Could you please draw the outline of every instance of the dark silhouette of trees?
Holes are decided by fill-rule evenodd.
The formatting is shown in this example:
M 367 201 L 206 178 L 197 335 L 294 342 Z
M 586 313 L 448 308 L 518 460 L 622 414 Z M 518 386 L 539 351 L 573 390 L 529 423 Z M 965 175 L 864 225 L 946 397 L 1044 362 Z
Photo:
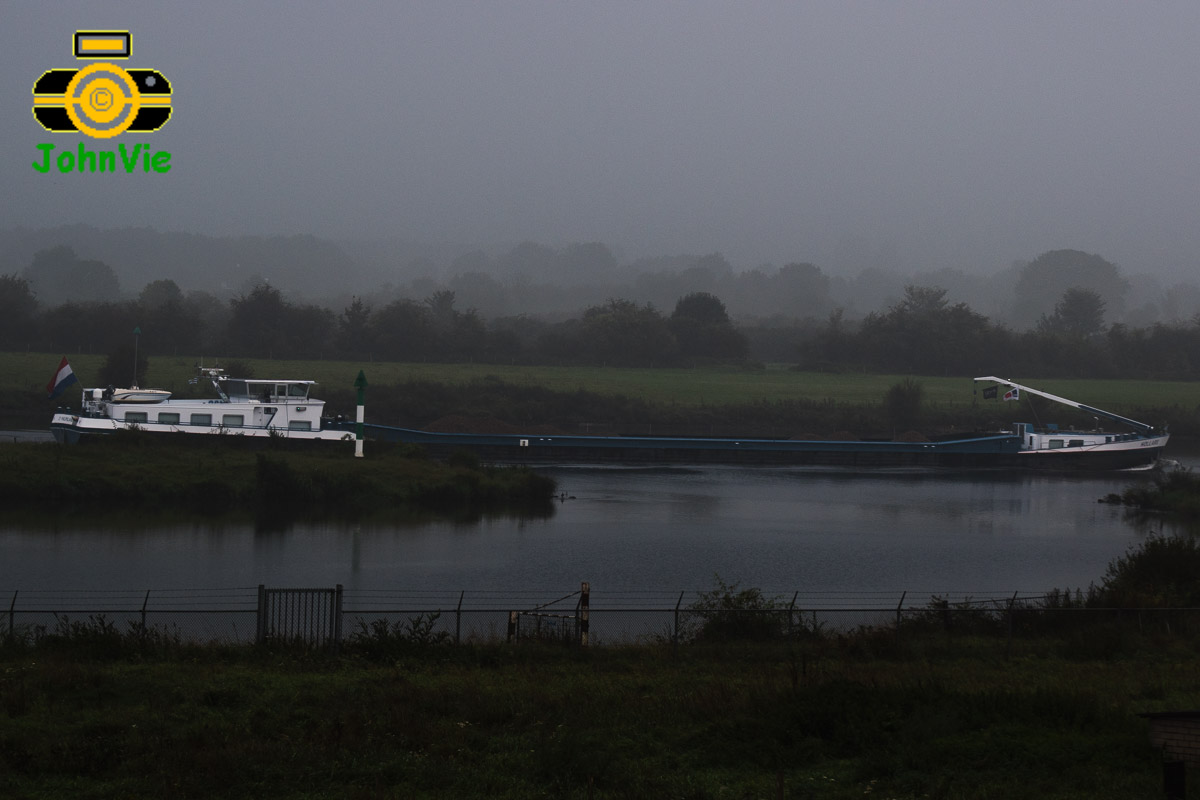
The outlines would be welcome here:
M 1074 250 L 1057 250 L 1044 253 L 1021 269 L 1014 287 L 1016 305 L 1012 318 L 1020 328 L 1032 327 L 1044 315 L 1052 314 L 1054 306 L 1069 289 L 1087 289 L 1097 294 L 1115 318 L 1120 319 L 1129 287 L 1117 266 L 1098 256 Z
M 147 376 L 149 369 L 149 360 L 145 351 L 139 347 L 135 349 L 132 339 L 119 345 L 109 353 L 96 378 L 95 385 L 101 387 L 112 386 L 116 388 L 129 388 L 135 386 L 148 387 Z M 134 362 L 136 356 L 136 369 Z
M 917 374 L 962 374 L 990 367 L 988 361 L 1000 341 L 1007 337 L 983 316 L 973 311 L 964 303 L 950 305 L 945 297 L 946 290 L 934 287 L 907 286 L 902 300 L 883 313 L 868 314 L 857 335 L 856 353 L 874 368 L 882 368 L 890 372 Z
M 409 299 L 399 299 L 371 314 L 369 326 L 370 340 L 374 343 L 379 359 L 402 361 L 429 361 L 433 348 L 434 334 L 427 307 Z
M 560 266 L 558 277 L 572 283 L 605 281 L 617 268 L 617 260 L 608 247 L 600 242 L 570 244 L 559 254 L 558 261 Z
M 165 354 L 195 353 L 202 350 L 203 338 L 206 327 L 197 310 L 187 301 L 179 287 L 172 280 L 158 280 L 145 285 L 135 304 L 138 325 L 146 335 L 143 342 L 146 353 Z
M 747 357 L 747 338 L 734 328 L 723 302 L 714 295 L 706 292 L 694 292 L 679 299 L 668 322 L 668 326 L 675 339 L 679 357 L 686 363 L 696 363 L 712 361 L 741 361 Z
M 1105 304 L 1099 293 L 1089 289 L 1074 287 L 1066 290 L 1050 315 L 1043 315 L 1037 326 L 1039 331 L 1053 333 L 1084 339 L 1100 334 L 1104 328 Z
M 891 386 L 884 397 L 884 407 L 889 421 L 896 433 L 917 429 L 921 426 L 924 401 L 924 390 L 922 385 L 911 378 L 906 378 Z
M 15 350 L 22 350 L 31 346 L 37 339 L 37 320 L 38 303 L 28 281 L 16 275 L 0 275 L 0 348 Z
M 276 358 L 306 358 L 321 357 L 330 351 L 334 326 L 333 314 L 329 310 L 313 306 L 296 306 L 284 300 L 280 291 L 266 284 L 260 284 L 244 295 L 231 300 L 231 316 L 226 330 L 225 348 L 231 355 Z
M 798 317 L 812 316 L 817 318 L 829 310 L 830 280 L 818 267 L 809 263 L 789 263 L 781 268 L 769 283 L 767 288 L 771 295 L 784 305 L 784 310 L 791 316 Z
M 112 301 L 118 298 L 120 291 L 119 282 L 112 268 L 100 261 L 79 259 L 71 247 L 60 246 L 37 252 L 23 276 L 29 281 L 31 288 L 44 306 L 53 306 L 72 301 L 83 302 Z
M 138 324 L 136 307 L 130 303 L 80 303 L 70 302 L 48 309 L 42 316 L 42 335 L 48 351 L 99 353 L 109 353 L 127 342 L 132 346 L 132 332 Z
M 584 312 L 579 330 L 579 345 L 578 354 L 590 363 L 633 366 L 665 365 L 673 361 L 675 341 L 666 321 L 658 311 L 650 304 L 640 306 L 627 299 L 610 299 L 606 304 L 589 307 Z
M 344 309 L 338 319 L 337 326 L 336 345 L 339 352 L 350 357 L 369 357 L 372 351 L 372 343 L 370 324 L 371 309 L 360 298 L 354 297 L 350 305 Z

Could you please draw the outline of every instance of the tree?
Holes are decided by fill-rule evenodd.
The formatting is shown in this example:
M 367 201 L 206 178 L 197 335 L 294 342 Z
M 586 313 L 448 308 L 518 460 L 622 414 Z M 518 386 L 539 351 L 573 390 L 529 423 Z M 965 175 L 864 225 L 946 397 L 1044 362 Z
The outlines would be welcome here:
M 370 338 L 374 342 L 380 357 L 388 360 L 415 361 L 429 360 L 433 348 L 434 332 L 427 306 L 403 297 L 385 306 L 371 315 L 370 324 Z
M 1096 255 L 1074 250 L 1057 250 L 1044 253 L 1020 269 L 1014 288 L 1016 303 L 1013 318 L 1017 325 L 1023 328 L 1032 327 L 1044 315 L 1051 313 L 1057 298 L 1061 298 L 1067 290 L 1074 288 L 1092 290 L 1102 299 L 1115 318 L 1121 318 L 1129 285 L 1117 266 Z
M 580 327 L 579 353 L 593 363 L 635 366 L 650 366 L 666 364 L 673 357 L 674 339 L 666 321 L 651 304 L 640 306 L 631 301 L 623 299 L 610 299 L 606 304 L 586 308 Z
M 947 290 L 942 288 L 910 285 L 905 287 L 903 299 L 894 308 L 895 313 L 919 316 L 933 316 L 945 310 L 948 304 L 946 297 Z
M 919 428 L 922 416 L 924 393 L 923 386 L 911 378 L 905 378 L 900 382 L 892 385 L 885 395 L 884 405 L 889 421 L 895 431 L 906 431 Z
M 1139 544 L 1131 547 L 1125 555 L 1110 562 L 1099 591 L 1103 604 L 1111 607 L 1126 608 L 1164 607 L 1171 608 L 1194 608 L 1200 601 L 1200 541 L 1190 537 L 1152 535 Z
M 612 274 L 617 265 L 616 259 L 608 247 L 598 242 L 570 244 L 560 253 L 558 260 L 561 265 L 556 279 L 576 283 L 589 281 L 596 282 Z
M 139 295 L 136 305 L 139 325 L 146 334 L 143 342 L 146 353 L 175 354 L 183 352 L 196 352 L 200 350 L 205 327 L 198 311 L 186 301 L 180 288 L 172 280 L 157 280 L 146 285 Z
M 138 296 L 138 304 L 144 308 L 179 307 L 183 301 L 183 294 L 178 285 L 173 280 L 161 279 L 146 284 Z
M 558 262 L 557 253 L 551 248 L 535 242 L 526 241 L 519 244 L 508 253 L 498 259 L 498 271 L 502 274 L 523 275 L 535 280 L 548 280 L 553 279 Z
M 131 341 L 119 345 L 109 353 L 97 376 L 96 385 L 126 388 L 140 385 L 140 382 L 145 382 L 149 368 L 149 360 L 144 350 L 136 347 L 136 367 L 134 363 L 135 353 L 135 344 Z
M 295 306 L 285 301 L 278 290 L 266 284 L 258 284 L 250 293 L 231 300 L 231 315 L 227 330 L 226 345 L 231 354 L 264 356 L 271 358 L 319 357 L 328 349 L 334 325 L 333 312 L 316 306 Z
M 884 313 L 871 313 L 863 322 L 857 337 L 856 357 L 866 366 L 889 371 L 922 374 L 964 374 L 986 366 L 994 360 L 1005 337 L 982 316 L 973 311 L 964 303 L 950 305 L 945 296 L 946 290 L 935 287 L 906 286 L 903 298 Z
M 1103 332 L 1104 326 L 1105 304 L 1100 295 L 1095 291 L 1078 287 L 1074 287 L 1066 290 L 1050 315 L 1043 315 L 1038 324 L 1038 330 L 1043 332 L 1058 333 L 1078 338 L 1085 339 Z
M 113 301 L 120 295 L 119 282 L 111 267 L 97 260 L 80 260 L 71 247 L 60 246 L 35 253 L 31 264 L 23 274 L 42 303 L 48 306 L 60 305 L 69 301 Z
M 371 349 L 370 327 L 369 325 L 371 310 L 360 298 L 354 297 L 350 305 L 344 309 L 338 320 L 337 347 L 342 353 L 352 356 L 359 356 L 370 353 Z
M 723 302 L 714 295 L 706 292 L 694 292 L 679 298 L 668 322 L 669 328 L 675 338 L 680 356 L 688 361 L 706 360 L 727 361 L 744 359 L 747 352 L 747 342 L 744 336 L 734 328 Z
M 0 275 L 0 349 L 24 349 L 34 342 L 34 330 L 36 326 L 38 304 L 27 279 L 15 275 Z
M 42 317 L 42 340 L 46 349 L 68 352 L 111 353 L 121 346 L 132 343 L 132 330 L 139 326 L 137 306 L 132 303 L 69 302 L 46 310 Z M 132 364 L 132 356 L 127 363 Z
M 810 263 L 789 263 L 780 268 L 778 272 L 768 284 L 772 297 L 762 299 L 769 307 L 776 306 L 782 311 L 796 317 L 821 315 L 829 308 L 830 280 L 819 268 Z

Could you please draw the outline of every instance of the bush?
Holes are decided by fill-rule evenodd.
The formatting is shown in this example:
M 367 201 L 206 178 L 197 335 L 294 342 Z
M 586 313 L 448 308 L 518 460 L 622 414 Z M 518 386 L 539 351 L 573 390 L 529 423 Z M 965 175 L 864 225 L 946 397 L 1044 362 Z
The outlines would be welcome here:
M 1150 483 L 1142 483 L 1128 488 L 1118 497 L 1109 498 L 1143 511 L 1172 513 L 1186 518 L 1195 519 L 1200 518 L 1200 477 L 1184 467 L 1156 473 Z
M 911 378 L 907 378 L 891 386 L 884 397 L 884 404 L 888 419 L 894 430 L 906 430 L 920 427 L 924 397 L 923 385 Z
M 1194 537 L 1162 536 L 1154 535 L 1129 550 L 1126 554 L 1110 562 L 1097 595 L 1099 605 L 1120 608 L 1200 608 L 1200 543 Z
M 769 641 L 786 639 L 789 629 L 789 611 L 780 598 L 765 596 L 759 588 L 740 589 L 737 584 L 727 584 L 719 576 L 715 576 L 716 589 L 700 593 L 700 598 L 688 606 L 690 624 L 685 631 L 685 638 L 698 642 Z
M 420 613 L 404 622 L 390 622 L 385 618 L 377 618 L 369 623 L 361 618 L 357 620 L 357 629 L 350 633 L 346 645 L 370 658 L 389 658 L 413 649 L 452 643 L 452 638 L 448 632 L 434 630 L 441 612 Z

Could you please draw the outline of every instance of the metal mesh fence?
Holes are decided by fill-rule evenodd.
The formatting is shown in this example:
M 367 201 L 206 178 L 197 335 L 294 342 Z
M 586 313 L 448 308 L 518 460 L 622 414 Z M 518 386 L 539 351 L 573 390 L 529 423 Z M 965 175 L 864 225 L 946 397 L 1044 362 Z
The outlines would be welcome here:
M 85 590 L 7 591 L 7 608 L 0 607 L 0 638 L 28 642 L 102 635 L 145 636 L 196 644 L 298 643 L 313 647 L 392 642 L 423 644 L 483 644 L 531 641 L 618 645 L 754 639 L 783 641 L 884 632 L 898 634 L 979 635 L 1010 639 L 1065 635 L 1098 629 L 1158 636 L 1200 635 L 1200 609 L 1120 609 L 1087 607 L 1043 594 L 963 593 L 958 597 L 901 592 L 761 594 L 756 608 L 722 604 L 709 593 L 656 591 L 591 593 L 585 584 L 581 590 L 563 593 L 529 590 L 511 591 L 343 590 L 341 586 L 311 589 L 268 589 L 263 586 L 205 590 Z

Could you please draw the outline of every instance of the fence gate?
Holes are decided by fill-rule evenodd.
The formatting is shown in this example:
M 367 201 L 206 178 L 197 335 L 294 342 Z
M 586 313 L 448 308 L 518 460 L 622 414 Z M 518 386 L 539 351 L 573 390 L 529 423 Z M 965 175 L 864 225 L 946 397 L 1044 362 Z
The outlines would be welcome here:
M 580 591 L 527 611 L 510 611 L 507 639 L 510 643 L 520 639 L 530 640 L 553 641 L 588 646 L 590 634 L 590 584 L 583 581 Z M 546 609 L 573 597 L 578 597 L 574 610 L 569 612 L 554 612 Z
M 302 589 L 269 589 L 259 585 L 256 642 L 262 644 L 269 642 L 299 644 L 311 647 L 331 646 L 337 650 L 341 641 L 343 586 L 339 584 L 333 589 L 308 588 Z

